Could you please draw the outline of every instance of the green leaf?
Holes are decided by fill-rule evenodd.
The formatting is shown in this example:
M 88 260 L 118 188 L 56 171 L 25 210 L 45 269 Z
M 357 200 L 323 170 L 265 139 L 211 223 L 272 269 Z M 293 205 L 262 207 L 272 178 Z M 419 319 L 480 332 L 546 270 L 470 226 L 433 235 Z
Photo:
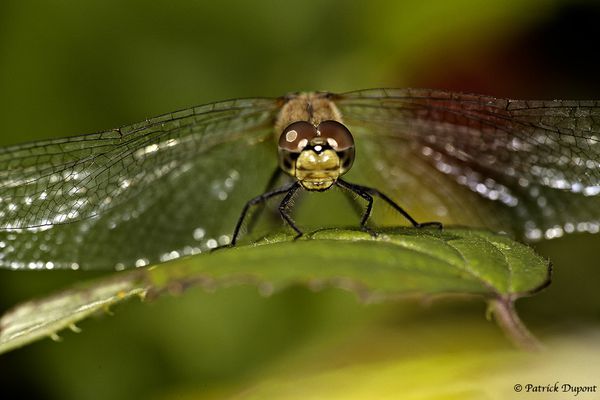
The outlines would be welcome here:
M 176 292 L 196 286 L 211 290 L 234 285 L 255 284 L 263 294 L 269 294 L 293 285 L 303 285 L 313 288 L 336 287 L 355 292 L 362 301 L 381 301 L 406 296 L 427 296 L 453 294 L 479 295 L 487 299 L 497 320 L 515 342 L 522 347 L 531 348 L 538 345 L 517 317 L 512 304 L 517 298 L 534 293 L 549 283 L 549 263 L 535 254 L 529 247 L 499 235 L 484 231 L 452 228 L 441 231 L 398 228 L 382 232 L 376 238 L 362 231 L 332 229 L 316 231 L 294 242 L 289 235 L 278 234 L 267 237 L 254 244 L 220 250 L 154 266 L 114 274 L 107 278 L 83 284 L 47 298 L 22 304 L 3 316 L 0 322 L 0 352 L 5 352 L 44 337 L 57 337 L 57 332 L 74 324 L 92 314 L 134 296 L 153 298 L 163 293 Z

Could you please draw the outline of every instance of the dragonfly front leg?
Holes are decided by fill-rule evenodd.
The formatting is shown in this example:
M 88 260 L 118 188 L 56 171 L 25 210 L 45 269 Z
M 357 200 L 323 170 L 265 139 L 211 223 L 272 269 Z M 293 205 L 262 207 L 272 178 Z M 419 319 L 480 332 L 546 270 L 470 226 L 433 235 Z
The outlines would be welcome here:
M 414 227 L 421 228 L 430 226 L 434 226 L 441 230 L 443 227 L 442 223 L 436 221 L 421 223 L 417 222 L 412 216 L 390 198 L 383 193 L 376 189 L 347 182 L 341 179 L 338 179 L 337 184 L 341 187 L 356 193 L 368 201 L 368 205 L 362 220 L 361 221 L 361 227 L 364 227 L 370 215 L 373 201 L 373 196 L 377 196 L 385 201 L 410 222 Z
M 367 222 L 370 216 L 372 211 L 373 201 L 373 197 L 367 192 L 357 185 L 350 184 L 340 179 L 336 183 L 337 185 L 351 193 L 354 193 L 361 197 L 367 201 L 367 205 L 362 214 L 360 224 L 362 230 L 368 232 L 373 236 L 377 236 L 376 232 L 367 226 Z
M 277 185 L 283 174 L 283 172 L 278 166 L 273 172 L 264 190 L 265 194 L 272 191 L 277 187 Z M 258 206 L 256 211 L 252 213 L 247 224 L 247 232 L 251 232 L 256 225 L 260 217 L 264 210 L 265 206 L 265 202 L 261 202 Z
M 289 214 L 289 204 L 297 190 L 301 187 L 298 182 L 294 182 L 289 189 L 287 194 L 281 202 L 279 206 L 279 211 L 282 217 L 290 226 L 297 234 L 294 239 L 297 239 L 303 235 L 303 233 L 296 225 Z
M 293 194 L 297 189 L 298 184 L 295 182 L 290 185 L 285 186 L 285 187 L 268 192 L 262 194 L 253 198 L 246 203 L 239 217 L 232 236 L 231 245 L 236 245 L 241 228 L 245 219 L 250 208 L 257 205 L 262 204 L 269 199 L 273 197 L 287 192 L 288 194 L 284 199 L 284 200 L 290 197 L 290 192 Z M 298 231 L 292 223 L 292 227 L 297 231 Z

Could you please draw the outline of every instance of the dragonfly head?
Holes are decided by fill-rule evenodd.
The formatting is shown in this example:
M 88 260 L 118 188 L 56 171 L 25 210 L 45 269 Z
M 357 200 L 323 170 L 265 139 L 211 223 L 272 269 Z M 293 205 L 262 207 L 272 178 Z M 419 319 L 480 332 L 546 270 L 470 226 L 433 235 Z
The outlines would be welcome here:
M 353 164 L 355 153 L 354 140 L 349 130 L 339 122 L 327 119 L 316 126 L 306 121 L 296 121 L 285 128 L 280 136 L 278 144 L 279 162 L 280 168 L 288 174 L 296 178 L 305 189 L 315 191 L 322 191 L 331 187 L 339 177 L 348 171 Z

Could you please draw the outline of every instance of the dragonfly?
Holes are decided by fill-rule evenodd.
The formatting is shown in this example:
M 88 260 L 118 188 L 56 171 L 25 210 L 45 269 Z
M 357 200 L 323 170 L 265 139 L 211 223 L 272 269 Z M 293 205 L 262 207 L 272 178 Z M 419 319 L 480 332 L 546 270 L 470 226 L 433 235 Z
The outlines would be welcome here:
M 360 198 L 371 187 L 404 210 L 410 210 L 409 222 L 432 219 L 445 224 L 458 223 L 507 232 L 527 241 L 556 238 L 572 232 L 600 232 L 600 100 L 515 100 L 429 89 L 369 89 L 338 94 L 326 92 L 294 93 L 276 98 L 253 98 L 222 101 L 173 112 L 134 124 L 91 134 L 39 141 L 0 148 L 0 267 L 12 269 L 122 269 L 139 267 L 205 251 L 237 241 L 241 226 L 240 213 L 253 197 L 265 192 L 256 182 L 269 182 L 273 170 L 281 169 L 296 178 L 278 193 L 285 196 L 291 187 L 311 190 L 310 183 L 289 169 L 285 157 L 300 157 L 297 136 L 305 128 L 314 136 L 330 122 L 351 135 L 355 161 L 350 171 L 339 165 L 332 179 L 319 177 L 327 186 L 349 183 Z M 337 153 L 347 150 L 341 138 Z M 335 147 L 326 141 L 309 145 Z M 298 129 L 288 129 L 297 122 L 305 123 Z M 341 178 L 347 171 L 352 183 Z

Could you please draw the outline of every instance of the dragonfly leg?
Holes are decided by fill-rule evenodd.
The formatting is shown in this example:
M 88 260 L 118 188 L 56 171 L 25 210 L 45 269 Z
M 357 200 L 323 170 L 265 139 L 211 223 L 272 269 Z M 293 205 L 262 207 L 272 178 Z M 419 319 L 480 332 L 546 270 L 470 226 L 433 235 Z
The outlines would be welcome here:
M 290 203 L 294 195 L 301 186 L 299 182 L 294 182 L 289 188 L 287 193 L 281 202 L 279 206 L 279 211 L 282 217 L 290 226 L 297 234 L 294 239 L 297 239 L 303 235 L 303 233 L 296 225 L 289 214 L 289 209 Z
M 260 216 L 263 212 L 265 207 L 265 202 L 261 202 L 261 203 L 257 205 L 257 210 L 251 214 L 249 221 L 247 225 L 247 232 L 251 232 L 256 225 L 258 221 Z M 267 193 L 272 191 L 275 189 L 278 182 L 282 175 L 283 171 L 278 167 L 272 173 L 266 186 L 265 187 L 264 192 Z
M 365 198 L 362 194 L 368 194 L 371 198 L 366 211 L 361 222 L 362 227 L 367 221 L 370 215 L 372 203 L 372 197 L 377 196 L 386 202 L 409 221 L 415 227 L 419 228 L 431 226 L 435 226 L 439 229 L 443 228 L 442 223 L 434 221 L 432 222 L 419 223 L 407 212 L 390 198 L 383 193 L 376 189 L 368 187 L 350 183 L 340 179 L 338 179 L 337 184 L 341 187 L 354 192 Z
M 342 192 L 347 201 L 349 202 L 351 207 L 356 214 L 357 216 L 362 217 L 364 213 L 364 209 L 363 204 L 359 202 L 359 198 L 356 196 L 363 197 L 359 195 L 356 192 L 348 190 L 343 190 Z
M 257 205 L 262 204 L 268 199 L 273 197 L 287 192 L 288 194 L 287 198 L 290 192 L 295 192 L 298 188 L 297 182 L 295 182 L 290 185 L 284 186 L 284 187 L 267 192 L 253 198 L 246 203 L 239 217 L 237 222 L 232 236 L 231 245 L 235 245 L 239 236 L 241 228 L 248 212 L 250 208 Z
M 373 196 L 366 191 L 361 187 L 357 185 L 350 184 L 344 181 L 338 180 L 336 184 L 350 193 L 354 193 L 361 197 L 367 201 L 367 205 L 362 214 L 360 223 L 361 229 L 369 233 L 374 236 L 377 236 L 377 233 L 366 225 L 372 211 L 373 201 Z

